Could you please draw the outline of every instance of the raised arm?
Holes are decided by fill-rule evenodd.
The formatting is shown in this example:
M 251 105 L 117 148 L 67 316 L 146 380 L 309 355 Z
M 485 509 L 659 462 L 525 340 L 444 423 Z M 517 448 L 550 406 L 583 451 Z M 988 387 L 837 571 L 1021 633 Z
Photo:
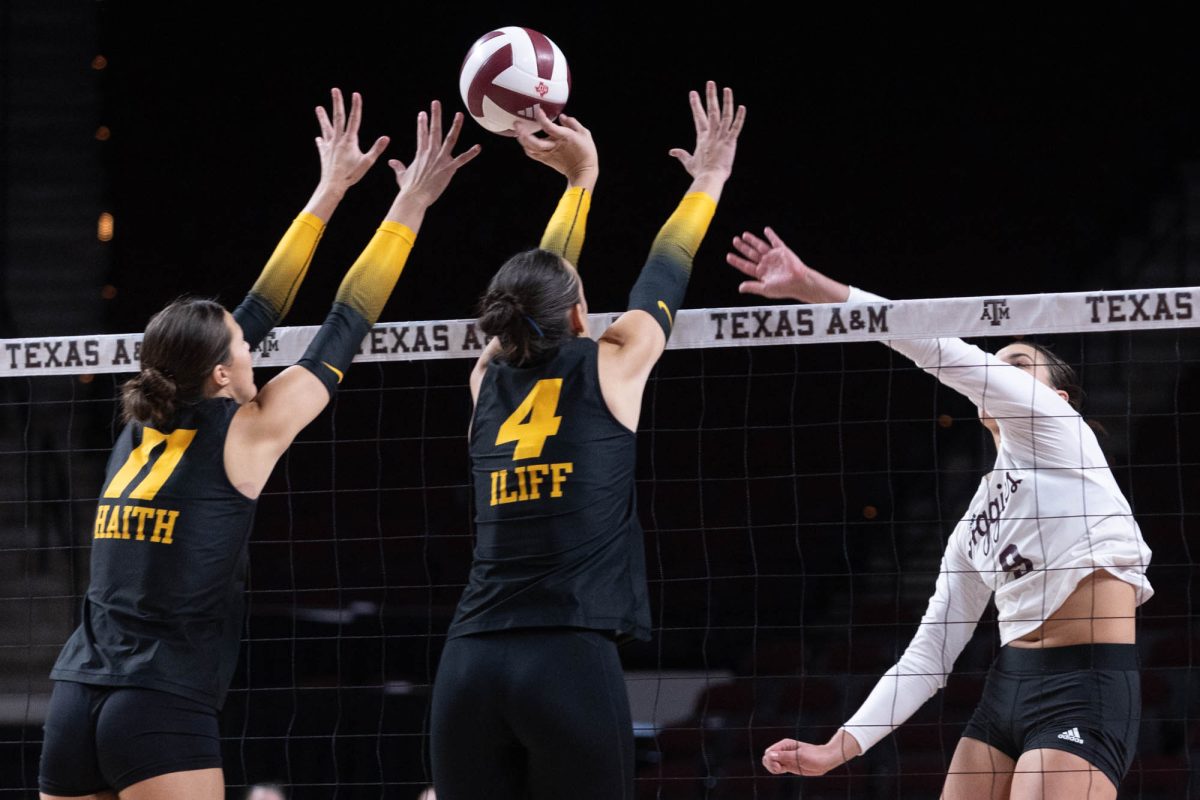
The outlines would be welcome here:
M 514 124 L 518 140 L 527 156 L 554 169 L 567 179 L 567 186 L 545 230 L 539 246 L 561 256 L 577 267 L 586 231 L 586 225 L 591 199 L 599 175 L 598 156 L 591 132 L 576 119 L 564 114 L 559 115 L 562 125 L 551 122 L 539 105 L 535 110 L 535 121 L 517 120 Z
M 684 167 L 693 180 L 680 203 L 655 238 L 647 260 L 630 294 L 628 310 L 600 336 L 599 366 L 601 385 L 608 405 L 618 419 L 631 428 L 636 428 L 644 386 L 655 363 L 663 352 L 690 279 L 693 260 L 714 213 L 725 184 L 731 173 L 738 138 L 747 115 L 743 106 L 735 106 L 732 90 L 726 87 L 720 100 L 714 81 L 707 82 L 704 103 L 694 90 L 689 97 L 697 139 L 693 153 L 677 148 L 669 151 Z
M 254 348 L 287 315 L 306 273 L 324 228 L 348 189 L 360 180 L 387 146 L 389 137 L 380 137 L 365 154 L 359 149 L 358 134 L 362 116 L 362 98 L 353 92 L 350 112 L 347 116 L 341 91 L 335 87 L 332 91 L 332 118 L 324 107 L 317 107 L 316 113 L 321 132 L 316 142 L 321 164 L 320 180 L 311 198 L 280 241 L 254 285 L 232 315 L 242 328 L 244 339 Z
M 597 151 L 590 131 L 574 118 L 560 113 L 561 125 L 551 122 L 539 105 L 535 110 L 535 121 L 515 120 L 514 125 L 518 140 L 527 156 L 554 169 L 567 179 L 567 186 L 556 207 L 539 244 L 540 248 L 556 253 L 577 267 L 585 236 L 588 213 L 599 172 Z M 476 398 L 488 365 L 499 349 L 499 344 L 493 340 L 476 361 L 469 380 L 472 399 Z
M 855 714 L 825 744 L 817 745 L 786 739 L 767 747 L 762 763 L 773 774 L 788 772 L 801 775 L 820 775 L 863 753 L 908 719 L 945 684 L 956 660 L 969 640 L 991 596 L 991 591 L 979 578 L 967 559 L 958 551 L 952 538 L 943 558 L 935 590 L 916 633 L 900 659 L 880 680 Z
M 404 267 L 428 207 L 440 196 L 457 170 L 480 152 L 478 144 L 456 157 L 451 154 L 462 126 L 462 115 L 457 113 L 450 131 L 443 140 L 440 104 L 435 100 L 428 115 L 424 111 L 418 115 L 416 156 L 407 167 L 396 159 L 389 162 L 397 177 L 399 191 L 380 227 L 342 281 L 329 315 L 300 361 L 271 380 L 254 399 L 240 408 L 230 429 L 225 456 L 226 469 L 234 485 L 247 496 L 257 496 L 278 459 L 302 428 L 314 419 L 329 402 L 371 326 L 376 322 Z
M 1078 462 L 1078 429 L 1082 421 L 1061 392 L 1039 381 L 1030 373 L 958 338 L 892 340 L 885 343 L 948 386 L 962 394 L 999 423 L 1002 428 L 1017 434 L 1008 438 L 1012 447 L 1028 446 L 1036 432 L 1040 434 L 1035 448 L 1040 462 Z M 783 298 L 815 303 L 884 301 L 883 297 L 837 282 L 806 265 L 770 228 L 765 229 L 765 240 L 747 232 L 733 240 L 735 252 L 728 253 L 727 262 L 751 278 L 741 284 L 738 291 L 770 298 Z M 1050 433 L 1050 428 L 1035 429 L 1033 419 L 1049 420 L 1052 428 L 1059 427 L 1059 434 Z

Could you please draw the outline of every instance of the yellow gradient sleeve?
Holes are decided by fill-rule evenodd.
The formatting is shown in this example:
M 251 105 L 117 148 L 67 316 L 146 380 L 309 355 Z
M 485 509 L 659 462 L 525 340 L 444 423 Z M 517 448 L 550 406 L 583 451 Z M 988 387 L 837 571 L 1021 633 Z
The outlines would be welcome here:
M 694 257 L 706 233 L 716 208 L 716 201 L 704 192 L 686 194 L 655 238 L 645 265 L 631 291 L 629 309 L 644 310 L 656 319 L 668 339 L 674 324 L 674 318 L 683 302 L 690 277 Z
M 281 319 L 291 308 L 297 291 L 305 276 L 325 227 L 320 218 L 308 213 L 301 213 L 293 222 L 275 249 L 251 291 L 266 301 Z
M 553 215 L 546 228 L 540 244 L 541 248 L 560 255 L 572 264 L 578 266 L 578 261 L 585 237 L 587 216 L 590 209 L 591 194 L 581 187 L 574 187 L 568 189 L 561 197 Z
M 708 229 L 717 207 L 716 201 L 706 193 L 694 192 L 684 196 L 679 205 L 660 230 L 651 247 L 650 259 L 665 258 L 690 273 L 693 259 Z
M 345 276 L 336 295 L 335 302 L 345 304 L 360 314 L 372 325 L 377 321 L 404 267 L 416 239 L 416 233 L 401 223 L 388 221 L 383 223 Z

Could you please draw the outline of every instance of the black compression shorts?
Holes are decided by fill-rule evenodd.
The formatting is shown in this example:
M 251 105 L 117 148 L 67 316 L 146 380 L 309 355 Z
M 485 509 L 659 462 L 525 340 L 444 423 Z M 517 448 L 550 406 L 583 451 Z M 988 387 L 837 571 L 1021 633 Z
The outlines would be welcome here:
M 432 762 L 437 800 L 628 800 L 633 797 L 634 744 L 629 702 L 615 642 L 601 632 L 551 627 L 459 636 L 446 643 L 434 683 L 432 721 Z
M 81 796 L 110 790 L 119 792 L 132 785 L 156 776 L 177 772 L 221 767 L 220 740 L 216 709 L 196 701 L 160 691 L 137 688 L 113 687 L 58 681 L 54 685 L 46 719 L 39 782 L 42 793 L 59 796 Z
M 1135 755 L 1141 717 L 1140 681 L 1135 644 L 1100 644 L 1040 649 L 1003 647 L 988 675 L 980 703 L 962 735 L 989 744 L 1016 761 L 1023 752 L 1039 749 L 1055 749 L 1073 753 L 1103 772 L 1118 788 Z

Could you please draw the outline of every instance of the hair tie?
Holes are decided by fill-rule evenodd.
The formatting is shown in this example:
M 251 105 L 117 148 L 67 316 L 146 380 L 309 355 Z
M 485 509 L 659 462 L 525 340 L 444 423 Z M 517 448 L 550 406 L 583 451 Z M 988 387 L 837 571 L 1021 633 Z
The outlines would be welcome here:
M 528 315 L 524 315 L 524 318 L 535 332 L 539 338 L 545 338 L 544 333 L 540 327 L 533 318 Z

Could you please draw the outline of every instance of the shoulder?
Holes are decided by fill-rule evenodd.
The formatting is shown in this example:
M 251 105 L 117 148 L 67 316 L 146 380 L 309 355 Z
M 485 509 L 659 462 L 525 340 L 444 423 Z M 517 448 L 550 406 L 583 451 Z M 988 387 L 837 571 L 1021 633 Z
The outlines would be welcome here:
M 242 410 L 254 405 L 253 401 L 245 404 L 239 404 L 235 399 L 224 397 L 212 397 L 201 401 L 190 408 L 189 415 L 193 424 L 214 425 L 228 427 L 235 416 Z

